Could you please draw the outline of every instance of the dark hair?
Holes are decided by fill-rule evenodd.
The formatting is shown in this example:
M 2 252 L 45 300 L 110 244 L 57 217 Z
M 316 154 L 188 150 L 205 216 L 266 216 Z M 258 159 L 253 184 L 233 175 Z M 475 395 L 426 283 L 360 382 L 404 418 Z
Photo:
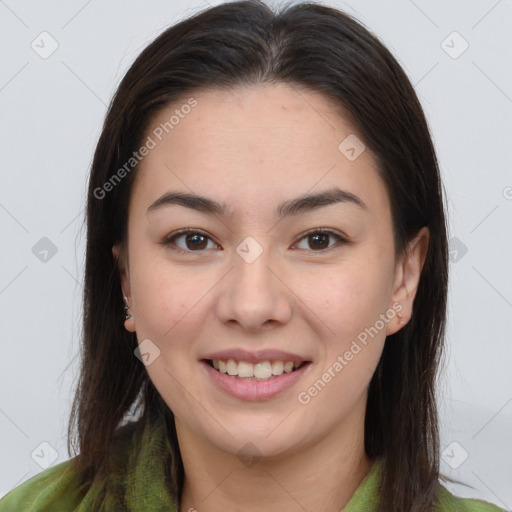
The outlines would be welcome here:
M 442 185 L 434 148 L 422 107 L 406 74 L 386 47 L 356 19 L 336 9 L 309 2 L 285 6 L 277 13 L 258 0 L 248 0 L 222 4 L 205 10 L 170 27 L 143 50 L 123 78 L 110 105 L 93 160 L 88 192 L 83 334 L 81 371 L 68 428 L 68 452 L 75 422 L 81 454 L 75 459 L 84 484 L 103 466 L 107 468 L 113 438 L 127 414 L 142 407 L 141 417 L 166 415 L 173 452 L 170 472 L 175 494 L 179 496 L 183 480 L 183 469 L 172 413 L 151 382 L 145 368 L 132 353 L 137 346 L 135 334 L 125 331 L 120 271 L 111 251 L 113 245 L 126 242 L 129 197 L 136 169 L 114 182 L 115 175 L 142 144 L 152 118 L 163 108 L 201 90 L 216 88 L 225 89 L 267 83 L 284 83 L 318 92 L 333 100 L 373 154 L 391 201 L 396 258 L 405 252 L 407 244 L 424 225 L 430 229 L 429 246 L 414 302 L 412 318 L 401 330 L 389 336 L 370 384 L 365 419 L 365 450 L 369 458 L 381 458 L 383 474 L 379 511 L 431 511 L 440 485 L 438 415 L 435 397 L 436 378 L 444 341 L 448 275 L 448 251 Z M 107 194 L 105 184 L 112 183 Z

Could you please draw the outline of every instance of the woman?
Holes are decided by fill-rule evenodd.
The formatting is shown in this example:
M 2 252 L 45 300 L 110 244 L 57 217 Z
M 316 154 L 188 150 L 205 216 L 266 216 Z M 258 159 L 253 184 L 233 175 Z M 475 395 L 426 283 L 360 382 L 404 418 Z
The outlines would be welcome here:
M 96 151 L 89 181 L 82 369 L 69 424 L 70 440 L 76 424 L 80 455 L 44 471 L 15 489 L 0 502 L 0 510 L 35 510 L 328 511 L 480 511 L 501 510 L 487 502 L 457 498 L 440 485 L 438 420 L 435 399 L 435 378 L 444 339 L 448 266 L 443 194 L 436 156 L 422 108 L 406 75 L 386 48 L 356 20 L 338 10 L 310 3 L 293 5 L 275 14 L 262 2 L 246 0 L 213 7 L 169 28 L 142 52 L 123 79 L 111 104 Z

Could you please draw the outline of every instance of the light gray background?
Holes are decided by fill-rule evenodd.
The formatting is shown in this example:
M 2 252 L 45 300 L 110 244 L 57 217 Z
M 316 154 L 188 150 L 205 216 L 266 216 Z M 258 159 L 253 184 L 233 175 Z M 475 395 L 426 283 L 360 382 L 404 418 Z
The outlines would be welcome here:
M 1 225 L 0 278 L 0 305 L 2 340 L 0 403 L 0 496 L 49 466 L 67 460 L 66 429 L 77 372 L 84 248 L 83 213 L 86 178 L 109 100 L 126 70 L 141 50 L 166 27 L 204 7 L 222 2 L 176 1 L 30 1 L 0 0 L 0 221 Z M 509 369 L 512 358 L 510 323 L 512 316 L 512 125 L 512 0 L 451 1 L 399 0 L 353 0 L 324 2 L 353 14 L 384 41 L 405 69 L 417 91 L 431 126 L 447 192 L 452 253 L 447 345 L 447 365 L 440 389 L 443 472 L 474 487 L 448 485 L 457 495 L 483 498 L 509 510 L 512 506 L 512 380 Z M 43 236 L 50 239 L 58 251 L 47 255 L 32 249 Z M 32 41 L 40 53 L 51 49 L 51 39 L 39 35 L 46 30 L 58 44 L 57 50 L 45 60 L 31 47 Z

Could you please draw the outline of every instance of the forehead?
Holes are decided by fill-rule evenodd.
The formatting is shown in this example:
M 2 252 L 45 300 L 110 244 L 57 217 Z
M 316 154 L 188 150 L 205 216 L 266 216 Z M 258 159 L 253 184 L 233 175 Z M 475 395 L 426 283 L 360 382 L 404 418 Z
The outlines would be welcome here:
M 387 199 L 383 183 L 376 170 L 375 160 L 351 125 L 341 114 L 341 108 L 332 100 L 317 92 L 285 84 L 262 84 L 228 90 L 213 89 L 197 91 L 160 110 L 151 121 L 145 136 L 153 139 L 154 147 L 142 161 L 137 172 L 138 187 L 147 195 L 146 202 L 169 188 L 211 196 L 229 204 L 239 202 L 246 205 L 257 205 L 266 197 L 273 204 L 289 197 L 335 186 L 340 187 L 362 198 L 369 206 L 382 207 Z

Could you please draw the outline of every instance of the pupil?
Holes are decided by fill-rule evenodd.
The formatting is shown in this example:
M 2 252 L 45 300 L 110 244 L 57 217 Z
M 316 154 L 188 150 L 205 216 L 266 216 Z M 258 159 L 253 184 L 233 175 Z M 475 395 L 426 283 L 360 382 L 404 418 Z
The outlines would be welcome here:
M 316 241 L 313 243 L 318 244 L 318 239 L 323 239 L 325 243 L 325 241 L 327 238 L 327 236 L 325 235 L 313 235 L 312 238 Z M 320 242 L 319 242 L 320 244 L 322 243 Z M 323 246 L 322 248 L 324 248 Z
M 196 234 L 192 234 L 187 237 L 187 241 L 194 240 L 192 243 L 193 247 L 196 248 L 201 248 L 203 247 L 199 247 L 202 242 L 204 243 L 204 240 L 202 241 L 197 239 L 202 239 L 206 238 L 204 236 Z

